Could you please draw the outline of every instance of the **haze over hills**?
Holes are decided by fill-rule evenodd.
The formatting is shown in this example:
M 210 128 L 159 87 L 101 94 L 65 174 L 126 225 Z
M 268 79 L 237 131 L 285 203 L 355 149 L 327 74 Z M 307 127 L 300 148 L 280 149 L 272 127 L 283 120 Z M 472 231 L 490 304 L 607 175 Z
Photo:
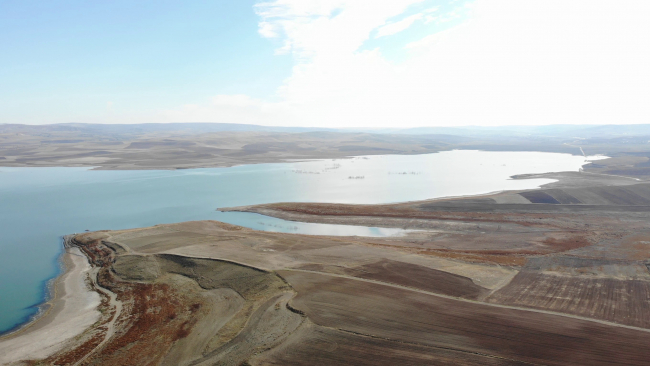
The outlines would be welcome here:
M 337 158 L 364 155 L 389 154 L 419 154 L 458 149 L 469 149 L 495 151 L 535 151 L 568 153 L 576 155 L 602 154 L 622 159 L 625 169 L 633 168 L 645 175 L 650 174 L 646 164 L 650 157 L 650 125 L 596 125 L 592 126 L 572 125 L 477 127 L 440 127 L 397 129 L 339 129 L 296 127 L 288 127 L 211 123 L 131 124 L 71 124 L 34 125 L 0 124 L 0 166 L 75 166 L 98 167 L 102 169 L 171 169 L 228 166 L 241 164 L 279 162 L 295 159 Z M 590 170 L 599 165 L 591 164 Z
M 279 127 L 230 123 L 155 123 L 133 124 L 97 124 L 75 123 L 64 123 L 62 124 L 32 125 L 16 124 L 0 124 L 0 133 L 31 133 L 74 132 L 92 134 L 115 134 L 126 135 L 130 134 L 134 135 L 148 133 L 166 132 L 189 133 L 198 133 L 244 131 L 285 132 L 301 132 L 323 130 L 331 130 L 329 129 L 300 127 Z
M 99 124 L 77 123 L 63 123 L 61 124 L 29 125 L 21 124 L 0 124 L 0 133 L 32 133 L 73 132 L 93 134 L 136 134 L 170 132 L 187 133 L 234 132 L 252 131 L 261 132 L 277 132 L 294 133 L 318 131 L 340 132 L 345 133 L 358 132 L 382 134 L 410 134 L 470 136 L 528 136 L 535 135 L 568 138 L 585 138 L 635 136 L 650 136 L 650 124 L 610 125 L 575 125 L 565 124 L 532 126 L 524 125 L 500 126 L 465 126 L 451 127 L 445 126 L 406 128 L 354 128 L 298 127 L 268 126 L 251 124 L 225 123 L 153 123 L 131 124 Z
M 634 125 L 549 125 L 529 126 L 525 125 L 517 126 L 470 126 L 448 127 L 422 127 L 402 129 L 383 129 L 372 131 L 379 133 L 418 134 L 443 134 L 469 136 L 516 135 L 521 135 L 525 136 L 534 135 L 550 136 L 570 138 L 583 138 L 606 137 L 646 135 L 650 136 L 650 124 L 638 124 Z

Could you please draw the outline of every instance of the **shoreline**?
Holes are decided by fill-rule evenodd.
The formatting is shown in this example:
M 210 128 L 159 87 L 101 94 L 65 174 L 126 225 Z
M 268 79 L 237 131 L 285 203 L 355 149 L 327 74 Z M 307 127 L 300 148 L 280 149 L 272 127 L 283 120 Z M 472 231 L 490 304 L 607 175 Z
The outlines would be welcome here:
M 68 274 L 74 270 L 69 264 L 73 261 L 67 256 L 75 254 L 70 253 L 71 248 L 65 248 L 58 261 L 61 269 L 58 275 L 47 281 L 45 288 L 44 302 L 39 305 L 35 305 L 39 310 L 26 321 L 15 328 L 0 336 L 0 350 L 2 350 L 2 345 L 6 340 L 13 339 L 45 327 L 54 321 L 58 314 L 62 311 L 60 303 L 65 295 L 65 279 Z M 511 176 L 510 179 L 549 179 L 553 181 L 538 186 L 534 189 L 539 189 L 547 185 L 551 185 L 558 182 L 557 178 L 549 178 L 539 176 L 547 174 L 560 175 L 568 172 L 549 172 L 545 173 L 516 175 Z M 505 192 L 508 190 L 500 190 L 491 192 L 470 195 L 454 196 L 449 196 L 415 201 L 395 202 L 398 203 L 405 203 L 427 201 L 454 200 L 453 199 L 488 196 Z M 248 206 L 240 206 L 238 207 L 219 208 L 216 210 L 225 212 L 230 211 L 240 211 L 236 208 L 243 208 Z M 328 160 L 327 158 L 314 158 L 305 160 L 300 159 L 292 161 L 283 161 L 286 163 L 301 161 Z M 346 156 L 338 159 L 347 159 L 368 156 L 381 156 L 384 154 L 374 155 Z M 293 220 L 289 218 L 279 217 L 284 220 L 308 223 L 312 221 L 298 220 Z M 101 167 L 93 166 L 95 167 L 78 167 L 92 170 L 102 170 Z M 264 164 L 268 162 L 259 163 L 237 164 L 240 165 Z M 368 226 L 351 223 L 350 226 Z M 379 229 L 385 227 L 390 228 L 390 226 L 377 226 Z M 592 161 L 587 161 L 583 166 L 588 165 Z M 146 168 L 134 169 L 137 170 L 150 170 Z M 171 170 L 159 168 L 155 170 Z M 256 212 L 254 211 L 241 211 L 244 212 Z M 273 215 L 266 215 L 273 217 L 278 217 Z M 605 156 L 603 159 L 611 158 Z
M 66 248 L 61 248 L 63 249 L 55 261 L 57 263 L 58 269 L 56 275 L 44 281 L 46 283 L 43 287 L 43 302 L 31 306 L 28 308 L 36 308 L 37 312 L 29 316 L 23 321 L 17 324 L 12 328 L 4 332 L 0 333 L 0 342 L 6 339 L 8 339 L 26 330 L 42 318 L 48 315 L 52 307 L 53 302 L 57 299 L 57 282 L 68 272 L 68 268 L 65 263 L 64 258 L 66 254 Z
M 68 253 L 66 248 L 62 248 L 61 252 L 55 261 L 59 267 L 58 273 L 53 277 L 45 281 L 43 302 L 29 307 L 37 308 L 37 312 L 35 314 L 31 315 L 24 321 L 4 333 L 0 333 L 0 342 L 14 337 L 26 331 L 37 323 L 42 319 L 50 315 L 53 308 L 53 304 L 60 299 L 59 290 L 61 286 L 60 282 L 65 275 L 71 270 L 70 265 L 66 264 L 66 256 Z
M 67 342 L 83 332 L 100 318 L 100 314 L 97 308 L 100 303 L 100 295 L 88 288 L 86 280 L 92 267 L 83 253 L 77 248 L 65 248 L 60 260 L 64 267 L 64 271 L 52 280 L 51 298 L 43 304 L 38 306 L 47 309 L 36 315 L 34 319 L 24 324 L 14 331 L 0 336 L 0 364 L 7 364 L 28 358 L 33 359 L 42 359 L 63 348 Z
M 503 152 L 534 152 L 556 154 L 564 154 L 574 156 L 584 156 L 581 152 L 552 151 L 534 150 L 498 150 L 470 148 L 454 148 L 446 150 L 444 149 L 433 151 L 409 152 L 379 153 L 372 153 L 368 152 L 354 155 L 330 155 L 303 157 L 294 157 L 278 156 L 255 159 L 250 161 L 243 161 L 233 162 L 229 160 L 219 160 L 188 165 L 179 164 L 159 165 L 160 164 L 141 165 L 137 166 L 129 164 L 108 164 L 105 162 L 72 163 L 50 162 L 31 164 L 22 163 L 8 164 L 12 161 L 4 161 L 0 160 L 0 168 L 84 168 L 95 171 L 167 171 L 218 168 L 227 168 L 250 165 L 294 163 L 324 160 L 354 159 L 355 158 L 385 156 L 389 155 L 400 156 L 412 156 L 445 153 L 443 152 L 460 151 Z M 585 158 L 592 158 L 598 155 L 590 155 Z M 607 155 L 604 159 L 612 158 Z
M 37 304 L 30 306 L 30 308 L 37 308 L 37 312 L 29 317 L 24 321 L 7 331 L 0 333 L 0 342 L 13 337 L 25 331 L 50 313 L 56 300 L 61 297 L 58 293 L 61 291 L 59 283 L 66 274 L 71 271 L 73 266 L 67 258 L 68 252 L 68 248 L 65 241 L 66 236 L 61 237 L 61 251 L 55 261 L 58 267 L 58 271 L 56 275 L 44 281 L 43 292 L 43 301 Z

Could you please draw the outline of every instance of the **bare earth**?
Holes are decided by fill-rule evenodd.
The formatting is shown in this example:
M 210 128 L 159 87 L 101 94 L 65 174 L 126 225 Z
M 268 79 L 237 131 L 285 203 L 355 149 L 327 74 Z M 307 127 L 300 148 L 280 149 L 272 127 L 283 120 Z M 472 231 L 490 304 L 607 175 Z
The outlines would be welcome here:
M 402 237 L 373 238 L 313 236 L 256 231 L 214 221 L 205 221 L 160 225 L 148 228 L 80 234 L 72 242 L 88 257 L 96 273 L 95 288 L 103 294 L 102 317 L 59 348 L 44 349 L 39 353 L 12 353 L 12 360 L 28 358 L 37 364 L 82 365 L 336 365 L 341 363 L 364 365 L 508 365 L 531 364 L 556 365 L 646 365 L 649 356 L 650 326 L 648 298 L 650 291 L 650 184 L 633 179 L 567 172 L 560 181 L 540 190 L 504 192 L 490 195 L 383 205 L 351 205 L 304 203 L 281 203 L 229 209 L 256 212 L 292 220 L 421 229 Z M 48 339 L 47 334 L 34 329 L 31 340 Z
M 608 126 L 557 128 L 550 126 L 525 131 L 505 128 L 479 130 L 472 128 L 443 128 L 397 133 L 356 132 L 341 130 L 286 128 L 210 123 L 183 123 L 177 124 L 104 125 L 88 124 L 25 125 L 11 124 L 0 124 L 0 167 L 89 167 L 97 169 L 181 169 L 230 166 L 246 164 L 281 162 L 299 160 L 340 158 L 364 155 L 395 154 L 420 154 L 459 149 L 469 149 L 491 151 L 537 151 L 589 155 L 602 154 L 612 158 L 587 165 L 584 169 L 598 178 L 617 176 L 645 179 L 650 179 L 650 152 L 648 148 L 650 137 L 650 125 Z
M 165 133 L 83 133 L 65 130 L 47 131 L 23 129 L 4 131 L 0 124 L 0 166 L 15 167 L 45 167 L 49 166 L 92 167 L 99 169 L 181 169 L 211 167 L 221 167 L 257 163 L 283 162 L 291 160 L 302 160 L 383 154 L 415 154 L 428 153 L 450 149 L 448 143 L 412 136 L 387 136 L 356 133 L 338 133 L 320 132 L 298 133 L 263 132 L 238 132 L 228 131 L 202 134 L 177 132 Z M 578 154 L 579 150 L 575 148 L 564 148 L 569 152 Z
M 383 205 L 352 205 L 309 203 L 281 203 L 219 209 L 252 212 L 296 221 L 418 229 L 405 236 L 383 238 L 314 236 L 256 231 L 215 221 L 190 222 L 127 230 L 86 233 L 73 236 L 65 259 L 69 269 L 57 282 L 57 294 L 48 313 L 24 330 L 0 340 L 0 363 L 14 365 L 586 365 L 647 365 L 650 358 L 650 212 L 649 153 L 639 150 L 647 138 L 578 173 L 556 173 L 515 177 L 519 179 L 542 177 L 559 179 L 543 189 Z M 476 144 L 456 138 L 394 137 L 363 134 L 252 132 L 223 132 L 171 137 L 164 132 L 87 136 L 71 143 L 76 132 L 35 130 L 25 134 L 10 129 L 0 139 L 17 142 L 12 149 L 3 143 L 3 166 L 100 166 L 105 169 L 169 168 L 228 165 L 298 158 L 333 157 L 371 153 L 418 153 Z M 569 142 L 550 139 L 543 152 L 577 148 Z M 580 140 L 589 146 L 610 146 L 604 142 Z

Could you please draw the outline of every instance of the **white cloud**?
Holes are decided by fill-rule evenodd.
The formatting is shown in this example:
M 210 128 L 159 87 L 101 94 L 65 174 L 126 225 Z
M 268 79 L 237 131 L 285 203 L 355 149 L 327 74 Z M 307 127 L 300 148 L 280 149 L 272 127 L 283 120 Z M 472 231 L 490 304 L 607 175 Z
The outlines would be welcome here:
M 207 121 L 254 123 L 282 125 L 361 126 L 398 126 L 581 123 L 650 123 L 650 21 L 650 2 L 643 0 L 623 0 L 615 2 L 599 0 L 477 0 L 471 7 L 471 21 L 437 34 L 427 35 L 405 47 L 408 59 L 397 65 L 386 60 L 380 49 L 360 51 L 362 45 L 374 33 L 387 35 L 413 23 L 416 19 L 387 24 L 388 20 L 404 14 L 409 6 L 420 1 L 338 0 L 278 0 L 257 5 L 255 9 L 261 19 L 260 34 L 266 37 L 280 37 L 284 43 L 282 50 L 297 56 L 293 73 L 278 90 L 275 102 L 250 99 L 243 96 L 219 97 L 202 107 L 165 113 L 179 120 L 195 120 L 189 117 L 199 115 Z M 440 14 L 441 21 L 455 14 Z
M 400 32 L 409 28 L 414 22 L 423 18 L 423 13 L 419 13 L 407 17 L 399 21 L 387 24 L 378 29 L 375 38 L 379 38 L 385 36 L 396 34 Z
M 385 24 L 387 19 L 400 15 L 411 5 L 423 0 L 380 1 L 374 0 L 279 0 L 271 2 L 259 3 L 255 7 L 257 13 L 260 17 L 263 24 L 272 24 L 276 29 L 280 29 L 285 38 L 284 50 L 290 51 L 301 57 L 308 57 L 355 53 L 369 37 L 371 31 Z M 337 13 L 336 17 L 331 15 Z
M 279 35 L 276 30 L 274 25 L 268 22 L 260 22 L 258 25 L 258 30 L 259 34 L 266 38 L 275 38 L 279 36 Z

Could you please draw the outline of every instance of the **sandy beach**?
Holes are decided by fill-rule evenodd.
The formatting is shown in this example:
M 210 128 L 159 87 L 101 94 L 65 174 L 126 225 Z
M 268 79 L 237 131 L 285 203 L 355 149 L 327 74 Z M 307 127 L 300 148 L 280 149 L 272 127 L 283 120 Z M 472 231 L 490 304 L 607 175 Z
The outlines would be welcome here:
M 26 359 L 42 359 L 63 348 L 69 340 L 80 334 L 99 319 L 100 314 L 97 308 L 100 303 L 100 296 L 86 286 L 86 278 L 91 269 L 87 259 L 78 248 L 68 248 L 62 258 L 66 271 L 56 279 L 53 297 L 50 301 L 50 306 L 46 313 L 19 330 L 15 332 L 0 338 L 0 364 L 7 365 Z

